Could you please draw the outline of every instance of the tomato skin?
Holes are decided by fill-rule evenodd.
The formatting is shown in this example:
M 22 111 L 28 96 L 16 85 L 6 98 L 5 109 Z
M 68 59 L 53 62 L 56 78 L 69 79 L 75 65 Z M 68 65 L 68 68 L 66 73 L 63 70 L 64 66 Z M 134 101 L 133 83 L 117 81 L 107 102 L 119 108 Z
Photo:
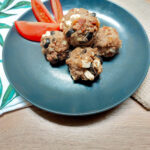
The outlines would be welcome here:
M 52 17 L 47 9 L 41 1 L 42 0 L 31 0 L 31 2 L 32 10 L 36 18 L 39 22 L 43 22 L 52 23 L 56 23 L 56 22 Z
M 60 1 L 61 0 L 50 0 L 52 11 L 55 17 L 56 22 L 59 23 L 61 22 L 63 16 L 63 12 L 62 7 Z
M 59 25 L 57 24 L 51 23 L 35 22 L 19 21 L 15 21 L 15 26 L 19 34 L 25 38 L 26 39 L 33 41 L 38 41 L 38 43 L 41 39 L 42 35 L 46 33 L 46 31 L 54 31 L 59 30 Z

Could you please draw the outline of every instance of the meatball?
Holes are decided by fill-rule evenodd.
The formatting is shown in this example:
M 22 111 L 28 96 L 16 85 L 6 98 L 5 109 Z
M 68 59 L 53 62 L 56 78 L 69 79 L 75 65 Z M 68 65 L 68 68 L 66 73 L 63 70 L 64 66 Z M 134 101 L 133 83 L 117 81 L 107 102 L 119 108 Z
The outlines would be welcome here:
M 46 57 L 46 58 L 51 64 L 55 64 L 66 59 L 68 55 L 69 50 L 67 49 L 69 49 L 69 45 L 63 33 L 64 32 L 58 31 L 47 31 L 46 33 L 42 35 L 41 42 L 40 44 L 42 48 L 42 52 Z
M 70 51 L 69 57 L 66 61 L 66 63 L 69 67 L 69 70 L 71 75 L 74 81 L 75 80 L 91 80 L 91 81 L 95 79 L 102 71 L 102 62 L 100 56 L 99 57 L 97 48 L 86 47 L 84 48 L 76 47 L 71 53 Z
M 121 47 L 122 43 L 120 39 L 119 40 L 119 35 L 117 31 L 115 31 L 117 30 L 111 27 L 103 26 L 105 27 L 100 28 L 96 36 L 94 44 L 94 47 L 97 47 L 99 51 L 101 56 L 106 57 L 111 57 L 115 55 L 119 52 L 119 48 Z
M 96 17 L 96 13 L 89 13 L 88 10 L 81 8 L 75 8 L 70 10 L 69 11 L 65 16 L 64 16 L 60 25 L 60 27 L 63 31 L 66 36 L 67 39 L 70 44 L 71 45 L 75 47 L 76 46 L 88 46 L 92 44 L 94 40 L 94 38 L 96 34 L 99 29 L 100 23 Z

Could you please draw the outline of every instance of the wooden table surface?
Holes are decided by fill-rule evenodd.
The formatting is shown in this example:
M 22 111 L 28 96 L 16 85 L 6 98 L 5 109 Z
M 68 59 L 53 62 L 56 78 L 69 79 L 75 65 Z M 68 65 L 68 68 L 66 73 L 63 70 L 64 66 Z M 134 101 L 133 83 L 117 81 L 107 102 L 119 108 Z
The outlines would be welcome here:
M 116 108 L 104 113 L 88 117 L 68 117 L 51 114 L 34 107 L 27 108 L 17 111 L 6 114 L 0 117 L 0 150 L 83 150 L 87 149 L 92 150 L 150 150 L 150 113 L 144 109 L 136 102 L 129 98 L 129 99 Z M 128 0 L 124 1 L 116 0 L 112 0 L 116 3 L 122 6 L 128 10 L 136 16 L 140 21 L 143 25 L 150 38 L 150 0 Z

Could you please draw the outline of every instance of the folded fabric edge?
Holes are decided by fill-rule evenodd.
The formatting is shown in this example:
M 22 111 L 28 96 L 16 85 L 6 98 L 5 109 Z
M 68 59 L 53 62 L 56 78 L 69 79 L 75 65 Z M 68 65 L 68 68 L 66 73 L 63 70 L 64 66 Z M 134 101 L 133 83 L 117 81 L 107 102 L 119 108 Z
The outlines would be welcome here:
M 148 72 L 143 82 L 140 86 L 135 93 L 134 92 L 132 96 L 130 97 L 135 100 L 142 105 L 145 109 L 150 111 L 150 96 L 149 92 L 150 82 L 150 67 L 148 71 Z
M 20 103 L 16 105 L 9 107 L 8 107 L 5 109 L 0 110 L 0 116 L 4 114 L 5 113 L 16 110 L 23 108 L 25 108 L 31 106 L 31 104 L 27 102 L 28 103 L 21 102 L 23 103 Z
M 142 106 L 148 111 L 150 111 L 150 104 L 144 100 L 142 100 L 144 99 L 140 97 L 136 95 L 137 96 L 132 97 L 134 96 L 131 96 L 132 99 L 136 101 L 140 104 L 142 105 L 140 106 Z

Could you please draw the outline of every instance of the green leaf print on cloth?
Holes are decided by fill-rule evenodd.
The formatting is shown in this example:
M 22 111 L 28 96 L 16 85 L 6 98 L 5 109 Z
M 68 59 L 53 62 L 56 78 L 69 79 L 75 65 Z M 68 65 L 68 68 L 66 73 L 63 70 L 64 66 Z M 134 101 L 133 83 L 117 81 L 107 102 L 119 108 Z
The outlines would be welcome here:
M 9 85 L 6 91 L 5 92 L 5 93 L 2 99 L 2 103 L 1 104 L 0 109 L 4 108 L 7 104 L 11 102 L 14 98 L 15 93 L 16 93 L 14 89 L 11 85 Z M 17 93 L 16 95 L 18 96 Z
M 0 33 L 0 44 L 2 47 L 4 43 L 2 35 Z
M 16 15 L 14 14 L 9 14 L 1 12 L 0 13 L 0 18 L 10 17 L 11 16 Z
M 12 27 L 4 23 L 0 23 L 0 29 L 7 28 L 9 28 Z
M 0 11 L 8 7 L 14 0 L 4 0 L 1 6 L 0 7 Z
M 21 12 L 25 10 L 25 8 L 30 8 L 31 6 L 31 1 L 21 0 L 0 0 L 0 53 L 2 52 L 2 48 L 4 44 L 4 40 L 5 40 L 3 35 L 6 35 L 8 31 L 11 27 L 11 25 L 15 20 L 16 16 L 20 14 Z M 19 96 L 19 95 L 15 90 L 9 83 L 5 82 L 5 81 L 4 77 L 3 79 L 0 72 L 0 110 L 6 107 L 7 105 L 9 108 L 9 103 L 13 101 L 13 99 L 15 103 L 15 99 L 15 98 Z M 1 54 L 0 56 L 0 64 L 1 66 L 3 62 L 2 61 Z M 18 98 L 17 100 L 16 98 L 16 102 L 19 102 Z M 20 11 L 17 11 L 17 9 L 20 9 Z M 24 102 L 20 100 L 20 102 L 21 102 L 23 103 Z M 24 10 L 21 10 L 21 8 L 23 9 L 24 7 Z M 1 73 L 2 70 L 0 70 Z M 17 103 L 14 104 L 18 105 L 17 104 Z M 15 17 L 13 16 L 16 15 Z M 11 103 L 10 106 L 11 108 Z M 17 109 L 17 106 L 16 107 Z
M 1 99 L 3 88 L 2 82 L 0 77 L 0 97 Z
M 9 9 L 16 9 L 23 8 L 27 8 L 31 7 L 31 3 L 27 1 L 22 1 L 17 3 L 16 2 L 15 6 L 14 6 Z

